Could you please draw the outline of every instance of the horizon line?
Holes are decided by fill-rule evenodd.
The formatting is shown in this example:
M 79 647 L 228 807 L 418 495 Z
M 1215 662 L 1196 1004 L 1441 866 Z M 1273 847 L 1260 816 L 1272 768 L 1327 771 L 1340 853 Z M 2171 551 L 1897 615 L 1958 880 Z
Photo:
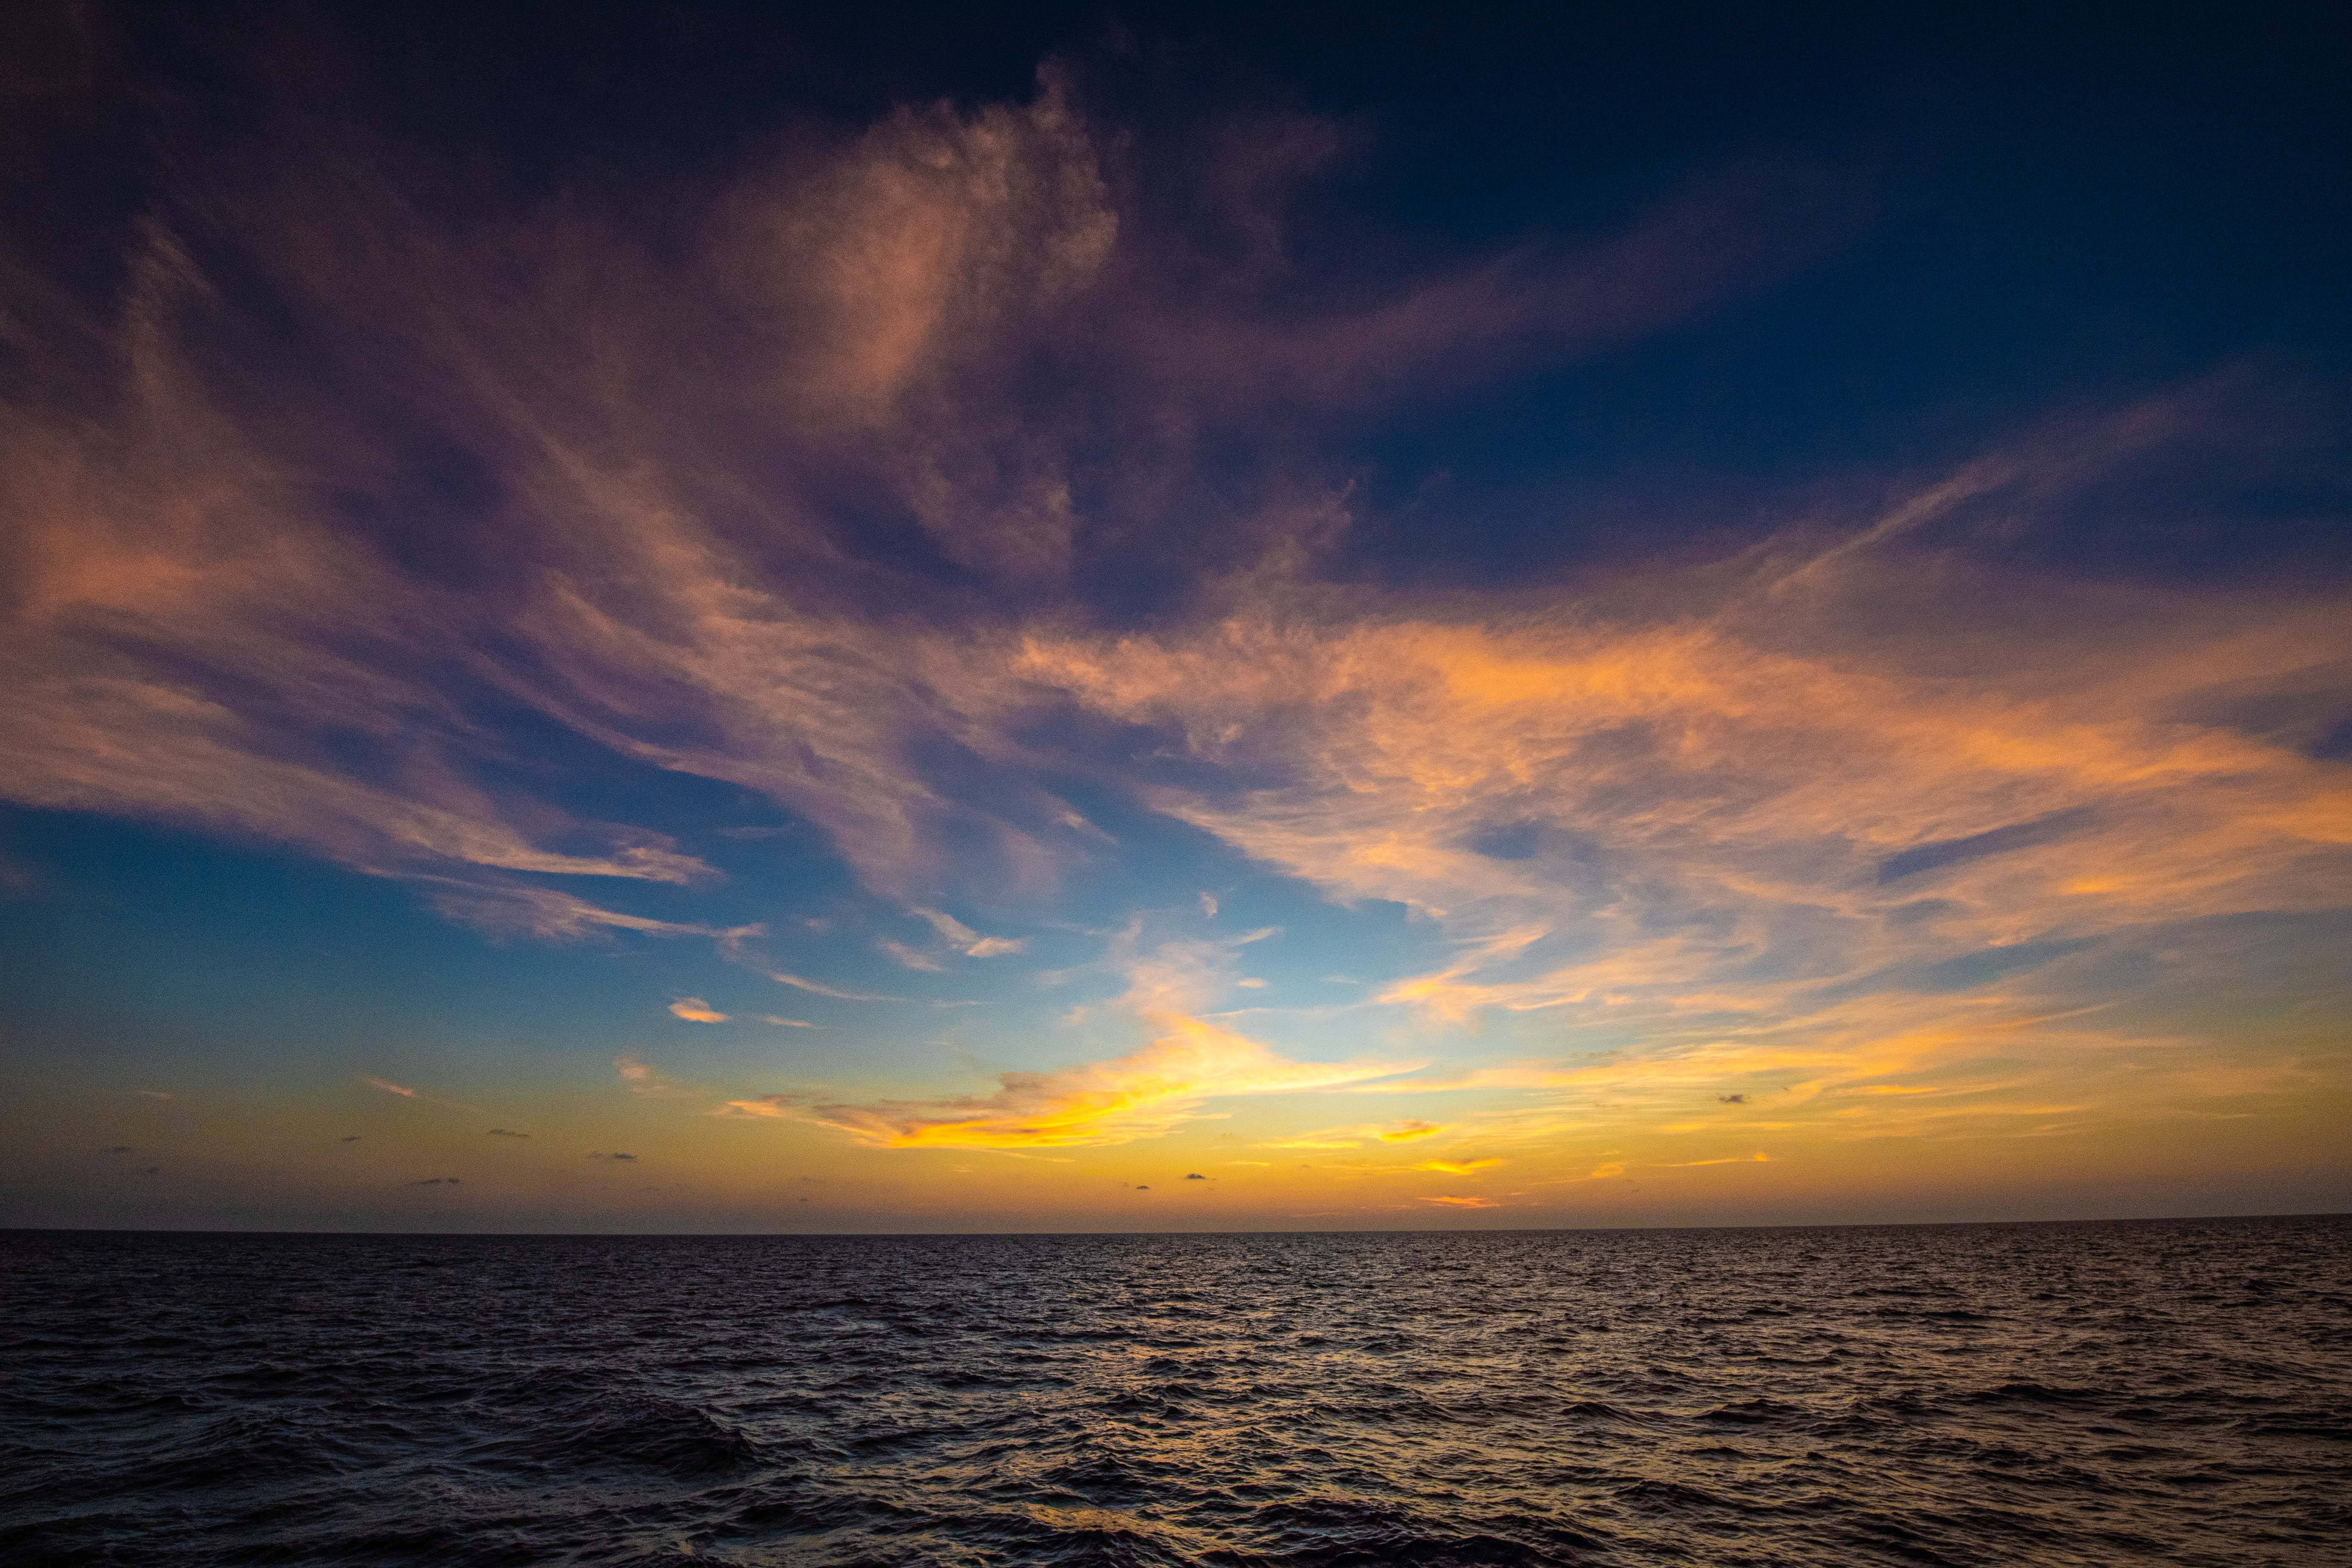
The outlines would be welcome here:
M 1851 1229 L 1896 1229 L 2082 1225 L 2140 1225 L 2196 1222 L 2352 1219 L 2352 1209 L 2248 1214 L 2162 1215 L 2071 1218 L 1801 1222 L 1767 1224 L 1226 1230 L 899 1231 L 630 1231 L 539 1230 L 531 1231 L 226 1229 L 16 1226 L 0 1227 L 0 1236 L 251 1237 L 517 1239 L 760 1238 L 764 1239 L 1062 1238 L 1202 1237 L 1451 1236 Z

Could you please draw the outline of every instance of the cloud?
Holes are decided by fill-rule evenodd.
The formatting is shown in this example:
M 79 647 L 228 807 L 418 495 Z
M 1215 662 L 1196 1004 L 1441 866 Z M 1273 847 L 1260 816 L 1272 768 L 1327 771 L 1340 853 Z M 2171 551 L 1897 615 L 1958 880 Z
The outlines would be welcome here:
M 673 1001 L 667 1011 L 682 1020 L 714 1024 L 727 1022 L 730 1016 L 715 1010 L 700 997 L 686 996 Z
M 489 1129 L 488 1135 L 507 1138 L 528 1139 L 531 1135 L 524 1132 L 499 1128 Z
M 1433 1195 L 1420 1198 L 1419 1202 L 1460 1208 L 1490 1208 L 1499 1206 L 1495 1199 L 1474 1196 Z
M 689 1092 L 658 1069 L 631 1056 L 622 1055 L 614 1058 L 614 1069 L 621 1083 L 632 1095 L 646 1098 L 679 1098 Z
M 905 999 L 896 996 L 836 988 L 786 973 L 761 971 L 772 981 L 815 994 L 839 1000 L 858 1001 L 895 1001 Z
M 968 957 L 998 956 L 1023 952 L 1026 944 L 1024 940 L 983 936 L 946 913 L 934 909 L 918 907 L 909 911 L 930 925 L 942 940 Z M 939 968 L 935 963 L 914 963 L 901 955 L 908 951 L 895 943 L 884 942 L 884 949 L 912 967 Z
M 1843 229 L 1851 195 L 1806 170 L 1743 168 L 1663 198 L 1618 234 L 1475 258 L 1375 291 L 1313 289 L 1260 247 L 1220 258 L 1212 231 L 1262 232 L 1318 161 L 1286 155 L 1200 183 L 1201 234 L 1179 234 L 1135 202 L 1142 141 L 1088 114 L 1057 65 L 1026 101 L 898 109 L 863 127 L 827 127 L 719 180 L 690 238 L 643 245 L 629 198 L 603 212 L 444 212 L 384 181 L 320 121 L 260 153 L 182 150 L 169 213 L 137 226 L 117 310 L 92 313 L 66 288 L 26 287 L 13 331 L 26 392 L 0 429 L 0 516 L 18 541 L 0 796 L 40 806 L 192 823 L 427 885 L 448 912 L 560 936 L 583 928 L 522 878 L 589 878 L 678 889 L 716 874 L 658 831 L 582 816 L 514 782 L 493 716 L 516 705 L 617 758 L 752 790 L 822 832 L 871 889 L 1041 888 L 1109 840 L 1022 767 L 1003 642 L 941 617 L 942 585 L 889 537 L 859 539 L 854 513 L 905 517 L 940 558 L 1017 606 L 1048 602 L 1092 568 L 1153 572 L 1291 552 L 1304 529 L 1271 494 L 1219 521 L 1180 499 L 1210 442 L 1311 437 L 1330 409 L 1420 397 L 1536 356 L 1569 357 L 1664 325 L 1778 275 Z M 1037 355 L 1083 341 L 1090 350 L 1040 384 Z M 1129 457 L 1107 473 L 1087 456 L 1115 426 Z M 972 957 L 1016 952 L 1017 940 L 971 936 Z M 1187 507 L 1189 544 L 1163 524 L 1170 503 Z M 298 322 L 306 353 L 268 358 Z
M 460 1178 L 451 1176 L 423 1179 L 412 1182 L 407 1184 L 418 1186 L 431 1186 L 461 1184 Z
M 1020 953 L 1025 951 L 1026 943 L 1025 939 L 1013 939 L 995 937 L 982 937 L 964 949 L 966 955 L 972 957 L 989 957 Z
M 1486 1170 L 1502 1165 L 1506 1162 L 1499 1157 L 1484 1157 L 1463 1161 L 1433 1160 L 1420 1163 L 1412 1166 L 1413 1170 L 1445 1173 L 1454 1175 L 1475 1175 Z
M 716 933 L 720 955 L 778 984 L 834 999 L 856 1001 L 898 1001 L 905 998 L 834 987 L 774 967 L 772 963 L 751 949 L 750 943 L 765 933 L 765 926 L 754 924 Z
M 1209 919 L 1214 919 L 1219 910 L 1219 900 L 1211 893 L 1204 890 L 1197 895 L 1203 917 Z
M 876 945 L 879 950 L 905 967 L 920 971 L 937 973 L 944 971 L 944 964 L 927 954 L 890 939 L 880 939 Z
M 1393 1128 L 1379 1131 L 1376 1135 L 1381 1141 L 1393 1142 L 1417 1140 L 1435 1135 L 1446 1130 L 1443 1126 L 1423 1121 L 1413 1121 L 1402 1123 Z
M 818 1026 L 809 1021 L 802 1020 L 773 1015 L 756 1015 L 757 1020 L 777 1026 L 802 1028 L 809 1028 Z
M 125 1144 L 111 1146 L 105 1152 L 111 1154 L 121 1154 L 134 1152 L 133 1146 Z
M 587 1156 L 592 1159 L 607 1160 L 621 1162 L 635 1162 L 639 1158 L 636 1154 L 629 1152 L 593 1152 Z
M 797 1097 L 776 1093 L 750 1099 L 726 1101 L 709 1114 L 729 1119 L 779 1120 L 794 1117 Z
M 816 1103 L 799 1108 L 798 1114 L 877 1147 L 1058 1148 L 1110 1145 L 1162 1134 L 1195 1118 L 1202 1102 L 1213 1099 L 1330 1089 L 1401 1070 L 1394 1063 L 1303 1063 L 1282 1058 L 1259 1043 L 1195 1017 L 1154 1012 L 1143 1016 L 1158 1033 L 1150 1044 L 1127 1056 L 1046 1073 L 1006 1073 L 996 1093 L 926 1101 L 885 1100 L 867 1104 Z
M 173 1092 L 142 1089 L 132 1091 L 142 1097 L 163 1100 L 169 1100 L 176 1098 Z
M 375 1089 L 404 1098 L 413 1099 L 420 1098 L 419 1090 L 369 1075 L 361 1075 L 360 1081 Z
M 1186 1175 L 1183 1179 L 1187 1181 L 1205 1181 L 1209 1179 L 1204 1174 L 1194 1173 Z
M 1745 1105 L 1749 1101 L 1746 1093 L 1734 1093 L 1717 1096 L 1717 1103 L 1736 1105 Z
M 339 1138 L 338 1142 L 345 1144 L 362 1141 L 362 1135 L 345 1135 Z

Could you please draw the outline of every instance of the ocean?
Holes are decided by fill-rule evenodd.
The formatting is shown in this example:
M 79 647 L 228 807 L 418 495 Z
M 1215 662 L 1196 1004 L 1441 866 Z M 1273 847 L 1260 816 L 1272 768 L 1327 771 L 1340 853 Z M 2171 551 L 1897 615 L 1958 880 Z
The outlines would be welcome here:
M 1661 1231 L 1018 1237 L 517 1237 L 1 1234 L 0 1560 L 11 1564 L 2352 1564 L 2352 1217 Z

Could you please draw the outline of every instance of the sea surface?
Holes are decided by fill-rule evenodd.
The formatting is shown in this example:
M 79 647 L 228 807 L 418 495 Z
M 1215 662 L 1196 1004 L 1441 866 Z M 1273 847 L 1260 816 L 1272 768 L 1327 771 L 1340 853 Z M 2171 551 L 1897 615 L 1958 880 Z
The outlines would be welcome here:
M 2352 1564 L 2352 1218 L 2105 1224 L 1634 1232 L 977 1237 L 518 1237 L 0 1233 L 0 1563 L 45 1563 L 789 1564 Z

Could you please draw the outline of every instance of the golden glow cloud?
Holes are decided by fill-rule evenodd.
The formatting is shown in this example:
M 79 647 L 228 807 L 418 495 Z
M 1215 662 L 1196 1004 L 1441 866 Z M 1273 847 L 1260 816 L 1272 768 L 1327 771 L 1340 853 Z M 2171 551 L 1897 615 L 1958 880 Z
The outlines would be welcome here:
M 805 1106 L 803 1115 L 869 1144 L 889 1148 L 957 1147 L 1013 1150 L 1109 1145 L 1160 1135 L 1195 1118 L 1207 1100 L 1333 1089 L 1403 1070 L 1398 1064 L 1364 1062 L 1330 1064 L 1287 1061 L 1256 1042 L 1202 1020 L 1173 1014 L 1148 1013 L 1142 1018 L 1158 1034 L 1148 1045 L 1126 1056 L 1052 1072 L 1003 1074 L 997 1092 L 928 1102 L 823 1103 Z

